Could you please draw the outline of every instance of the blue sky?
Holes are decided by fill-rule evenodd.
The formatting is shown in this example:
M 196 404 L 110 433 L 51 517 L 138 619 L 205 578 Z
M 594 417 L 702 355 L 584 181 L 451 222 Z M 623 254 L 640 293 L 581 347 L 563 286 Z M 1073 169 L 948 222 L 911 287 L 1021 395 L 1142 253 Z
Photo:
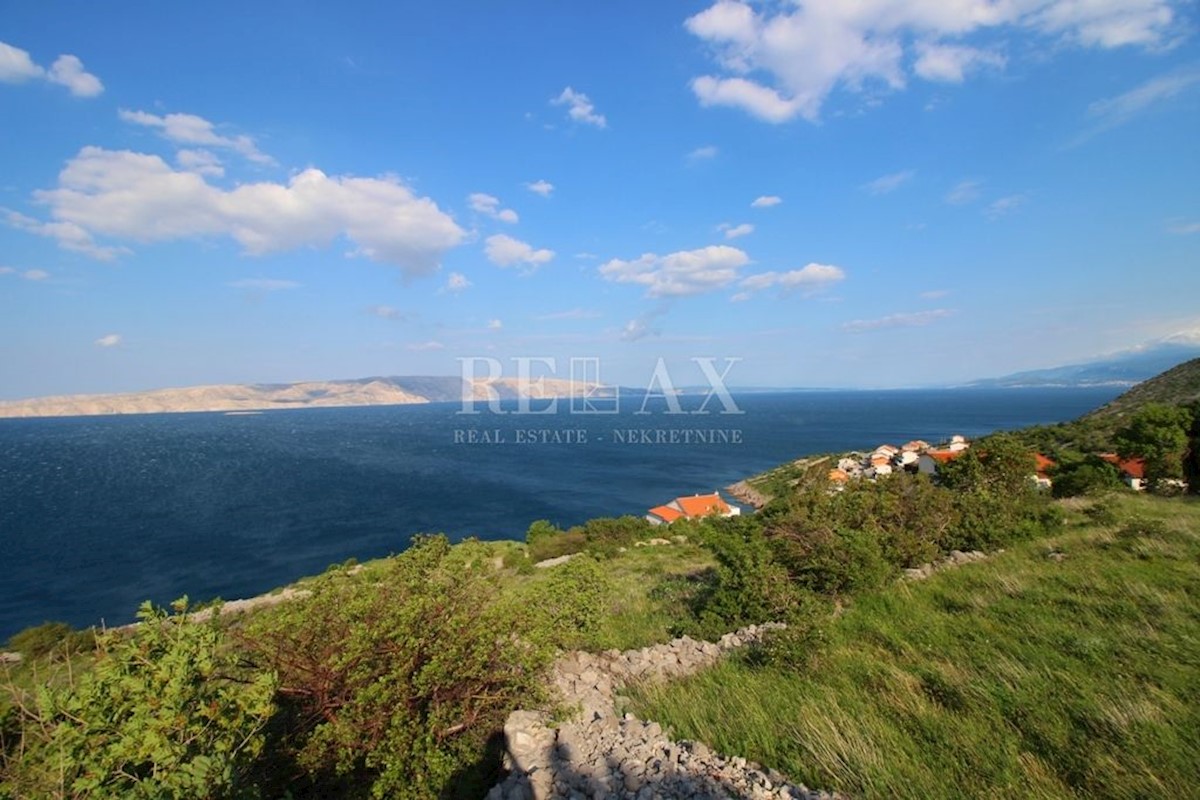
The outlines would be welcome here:
M 1084 359 L 1172 335 L 1200 337 L 1200 61 L 1195 4 L 1168 0 L 809 0 L 790 3 L 355 3 L 350 10 L 318 3 L 186 4 L 3 3 L 0 25 L 0 397 L 396 374 L 457 374 L 461 357 L 550 358 L 600 357 L 603 381 L 644 386 L 661 356 L 679 383 L 702 383 L 689 357 L 740 357 L 726 380 L 739 385 L 884 387 L 957 381 Z

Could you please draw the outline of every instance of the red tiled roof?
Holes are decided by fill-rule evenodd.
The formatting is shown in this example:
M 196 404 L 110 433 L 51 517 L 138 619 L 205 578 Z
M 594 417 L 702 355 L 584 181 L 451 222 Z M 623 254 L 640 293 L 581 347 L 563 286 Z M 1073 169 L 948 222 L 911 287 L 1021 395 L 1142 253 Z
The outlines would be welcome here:
M 649 513 L 660 518 L 665 522 L 672 522 L 684 516 L 682 512 L 665 505 L 650 509 Z
M 1138 479 L 1144 479 L 1145 475 L 1145 464 L 1144 459 L 1139 458 L 1127 459 L 1121 459 L 1117 454 L 1111 453 L 1106 453 L 1099 456 L 1103 460 L 1116 466 L 1126 476 Z
M 682 497 L 676 498 L 675 503 L 682 509 L 684 514 L 689 517 L 698 517 L 716 513 L 720 514 L 727 513 L 730 509 L 717 492 L 709 495 L 697 495 L 689 497 Z
M 947 463 L 959 457 L 967 451 L 963 450 L 954 451 L 946 450 L 931 450 L 926 451 L 925 455 L 941 463 Z
M 1056 463 L 1052 460 L 1040 453 L 1034 453 L 1035 465 L 1035 471 L 1038 473 L 1044 473 L 1056 466 Z
M 841 469 L 831 469 L 829 472 L 828 479 L 833 482 L 838 483 L 843 483 L 849 481 L 849 474 L 845 471 Z

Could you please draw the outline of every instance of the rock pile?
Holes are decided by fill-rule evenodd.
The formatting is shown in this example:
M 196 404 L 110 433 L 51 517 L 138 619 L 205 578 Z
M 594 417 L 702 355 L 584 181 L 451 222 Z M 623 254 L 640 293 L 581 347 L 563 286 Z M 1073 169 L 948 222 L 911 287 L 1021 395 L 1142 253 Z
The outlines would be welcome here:
M 946 558 L 936 563 L 927 563 L 915 568 L 905 568 L 903 578 L 909 580 L 923 580 L 940 570 L 986 559 L 988 555 L 981 551 L 967 551 L 953 550 Z M 999 549 L 996 553 L 1001 553 L 1004 551 Z
M 777 624 L 748 627 L 710 643 L 685 637 L 639 650 L 568 653 L 555 663 L 551 675 L 554 688 L 566 706 L 580 710 L 573 718 L 556 724 L 546 712 L 521 710 L 511 714 L 505 725 L 509 777 L 490 791 L 487 800 L 530 800 L 600 798 L 647 800 L 654 798 L 823 798 L 829 796 L 787 783 L 783 776 L 742 759 L 720 757 L 698 742 L 672 741 L 657 723 L 642 721 L 631 714 L 617 715 L 618 689 L 634 680 L 657 680 L 685 675 L 715 663 L 728 651 L 758 641 Z

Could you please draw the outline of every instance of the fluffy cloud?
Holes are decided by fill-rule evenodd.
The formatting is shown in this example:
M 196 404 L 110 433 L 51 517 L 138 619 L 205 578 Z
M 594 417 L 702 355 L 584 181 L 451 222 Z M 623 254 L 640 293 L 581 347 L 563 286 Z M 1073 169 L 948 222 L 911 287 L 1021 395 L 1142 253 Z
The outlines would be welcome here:
M 930 81 L 952 83 L 962 83 L 968 71 L 984 67 L 1001 68 L 1005 66 L 1007 60 L 1000 54 L 968 46 L 939 44 L 922 42 L 917 45 L 918 57 L 914 65 L 914 71 L 919 77 Z
M 536 180 L 538 181 L 524 184 L 529 191 L 538 194 L 543 197 L 550 197 L 554 190 L 554 185 L 543 179 Z
M 691 88 L 702 105 L 736 106 L 765 121 L 779 123 L 799 117 L 816 121 L 827 97 L 838 88 L 854 92 L 879 85 L 895 91 L 904 88 L 911 74 L 932 81 L 961 82 L 972 69 L 1004 66 L 1004 55 L 963 41 L 989 32 L 1010 38 L 1024 32 L 1082 47 L 1157 46 L 1167 37 L 1175 21 L 1173 0 L 873 0 L 796 0 L 792 3 L 759 5 L 742 0 L 721 0 L 686 20 L 686 29 L 709 45 L 722 74 L 694 78 Z
M 1200 221 L 1192 221 L 1174 220 L 1169 223 L 1167 229 L 1169 232 L 1177 235 L 1190 235 L 1200 233 Z
M 894 191 L 912 179 L 915 175 L 915 170 L 910 169 L 882 176 L 866 184 L 864 188 L 870 193 L 874 195 L 880 195 L 889 193 Z
M 76 97 L 93 97 L 103 93 L 103 83 L 94 75 L 86 72 L 80 59 L 73 55 L 65 54 L 58 57 L 48 70 L 36 64 L 27 51 L 0 41 L 0 82 L 13 83 L 20 83 L 33 79 L 43 79 L 66 87 Z
M 688 153 L 687 158 L 690 162 L 695 162 L 714 159 L 719 153 L 719 148 L 714 145 L 706 145 L 694 149 Z
M 498 319 L 490 319 L 487 326 L 489 330 L 497 331 L 503 329 L 503 324 L 502 320 Z
M 569 118 L 577 122 L 594 126 L 602 129 L 607 127 L 607 121 L 604 115 L 597 113 L 594 105 L 586 94 L 579 92 L 568 86 L 556 97 L 551 100 L 552 105 L 566 105 Z
M 770 195 L 757 197 L 751 204 L 751 207 L 756 208 L 764 208 L 776 206 L 783 202 L 781 197 Z
M 264 164 L 275 164 L 274 159 L 259 150 L 253 138 L 247 135 L 227 136 L 218 133 L 214 123 L 193 114 L 175 113 L 160 116 L 141 111 L 133 111 L 122 109 L 118 111 L 120 120 L 158 130 L 163 137 L 176 144 L 223 148 L 233 150 L 253 162 Z
M 94 345 L 104 348 L 111 348 L 120 345 L 122 341 L 122 336 L 119 334 L 113 333 L 100 337 L 94 341 Z
M 224 177 L 225 170 L 219 157 L 209 151 L 201 149 L 181 149 L 176 154 L 176 162 L 183 170 L 214 177 Z
M 158 156 L 86 146 L 60 173 L 58 188 L 35 192 L 35 200 L 49 207 L 53 221 L 44 223 L 10 211 L 7 217 L 10 225 L 58 239 L 63 247 L 110 260 L 121 251 L 96 244 L 93 237 L 102 236 L 145 242 L 224 236 L 232 237 L 249 254 L 258 255 L 307 247 L 326 246 L 343 236 L 354 244 L 353 254 L 401 267 L 408 277 L 435 272 L 443 252 L 461 243 L 466 233 L 430 199 L 416 196 L 395 177 L 368 178 L 331 176 L 311 167 L 293 176 L 287 184 L 268 182 L 243 184 L 227 191 L 209 184 L 198 173 L 174 170 Z
M 742 291 L 732 297 L 734 301 L 748 300 L 753 293 L 772 288 L 778 289 L 784 293 L 799 291 L 811 295 L 845 279 L 845 272 L 838 266 L 821 264 L 813 262 L 802 268 L 783 272 L 772 271 L 749 276 L 742 280 L 739 285 Z
M 442 290 L 454 294 L 462 292 L 471 287 L 472 283 L 463 274 L 456 272 L 451 272 L 448 277 L 446 284 Z
M 654 325 L 654 321 L 665 314 L 667 310 L 667 305 L 663 303 L 630 320 L 622 327 L 619 337 L 622 341 L 633 342 L 651 336 L 661 336 L 661 330 Z
M 490 261 L 500 267 L 506 267 L 523 265 L 530 272 L 551 261 L 555 254 L 552 250 L 544 249 L 536 249 L 526 243 L 503 234 L 489 236 L 485 241 L 485 254 Z
M 741 237 L 752 233 L 755 229 L 754 225 L 749 223 L 742 223 L 737 225 L 733 225 L 728 223 L 723 223 L 717 226 L 718 230 L 723 232 L 726 239 L 732 239 Z
M 946 309 L 934 309 L 918 312 L 893 314 L 881 318 L 866 320 L 853 320 L 842 325 L 842 329 L 847 332 L 856 333 L 888 328 L 905 327 L 921 327 L 953 315 L 953 311 Z
M 468 196 L 468 202 L 471 209 L 476 212 L 497 220 L 511 224 L 517 223 L 520 219 L 513 209 L 501 209 L 499 198 L 483 193 L 474 193 Z
M 727 245 L 715 245 L 689 251 L 681 251 L 662 256 L 650 252 L 633 261 L 613 259 L 599 267 L 599 272 L 605 279 L 620 283 L 631 283 L 646 286 L 646 297 L 659 298 L 695 295 L 723 288 L 739 278 L 738 270 L 748 264 L 750 260 L 747 254 L 741 250 Z

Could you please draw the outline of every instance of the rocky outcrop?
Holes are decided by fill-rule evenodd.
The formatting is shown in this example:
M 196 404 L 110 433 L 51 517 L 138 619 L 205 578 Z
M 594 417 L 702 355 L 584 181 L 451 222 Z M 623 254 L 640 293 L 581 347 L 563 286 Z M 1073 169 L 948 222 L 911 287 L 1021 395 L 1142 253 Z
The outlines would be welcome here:
M 685 675 L 716 663 L 728 651 L 758 641 L 776 625 L 751 626 L 710 643 L 685 637 L 639 650 L 568 653 L 557 661 L 551 670 L 553 689 L 564 706 L 575 711 L 569 719 L 557 722 L 545 711 L 521 710 L 509 715 L 505 729 L 509 777 L 487 795 L 488 800 L 546 800 L 550 798 L 617 798 L 633 800 L 656 798 L 822 798 L 830 796 L 788 783 L 782 775 L 737 757 L 724 758 L 698 742 L 672 741 L 658 724 L 638 719 L 632 713 L 618 714 L 619 689 L 633 681 L 663 679 Z
M 903 578 L 907 580 L 922 580 L 941 570 L 987 559 L 989 555 L 981 551 L 968 551 L 952 550 L 947 557 L 935 563 L 927 563 L 915 568 L 909 568 L 904 570 Z M 998 549 L 997 554 L 1005 551 Z

